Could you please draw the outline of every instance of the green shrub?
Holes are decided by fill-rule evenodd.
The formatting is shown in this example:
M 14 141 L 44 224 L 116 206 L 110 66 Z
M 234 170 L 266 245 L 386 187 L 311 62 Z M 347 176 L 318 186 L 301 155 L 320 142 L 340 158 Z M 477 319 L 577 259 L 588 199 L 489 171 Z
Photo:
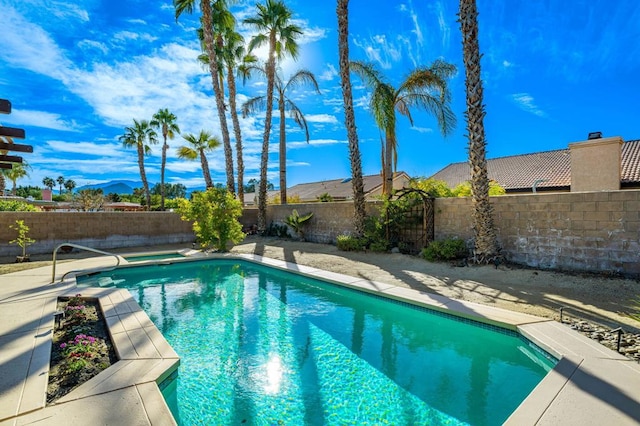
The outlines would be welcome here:
M 361 251 L 365 249 L 366 245 L 366 240 L 347 235 L 339 235 L 336 239 L 336 245 L 339 250 L 346 251 Z
M 275 237 L 282 238 L 291 238 L 291 235 L 289 233 L 289 228 L 284 224 L 280 224 L 272 222 L 265 231 L 265 236 Z
M 39 209 L 32 205 L 26 202 L 20 201 L 6 201 L 2 200 L 0 203 L 0 211 L 39 211 Z
M 193 229 L 201 245 L 205 248 L 214 247 L 220 251 L 226 251 L 228 242 L 238 243 L 243 240 L 245 235 L 242 231 L 242 226 L 238 220 L 242 213 L 242 205 L 233 194 L 224 189 L 216 188 L 210 188 L 203 192 L 192 195 L 192 200 L 180 199 L 178 211 L 182 220 L 193 221 Z
M 387 252 L 388 250 L 388 245 L 386 241 L 372 241 L 369 245 L 369 249 L 374 252 Z
M 431 242 L 427 247 L 422 250 L 421 255 L 423 258 L 429 261 L 446 261 L 461 258 L 466 256 L 467 252 L 466 246 L 463 240 L 456 238 L 452 238 L 444 240 Z

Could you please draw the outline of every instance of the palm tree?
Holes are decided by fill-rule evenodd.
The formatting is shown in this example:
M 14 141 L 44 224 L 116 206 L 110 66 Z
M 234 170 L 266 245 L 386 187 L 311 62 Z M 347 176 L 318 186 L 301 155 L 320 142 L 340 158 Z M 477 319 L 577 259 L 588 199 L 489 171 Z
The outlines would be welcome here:
M 62 195 L 62 190 L 65 180 L 65 179 L 62 175 L 57 177 L 56 181 L 59 185 L 59 195 Z
M 481 57 L 478 38 L 477 6 L 475 0 L 460 0 L 459 20 L 461 28 L 463 43 L 463 60 L 465 68 L 466 101 L 467 107 L 466 113 L 469 161 L 471 171 L 472 201 L 474 208 L 473 217 L 475 240 L 474 261 L 481 263 L 487 263 L 498 259 L 500 251 L 493 219 L 493 208 L 489 200 L 489 183 L 486 159 L 486 143 L 483 119 L 485 114 L 483 102 L 483 90 L 480 61 Z
M 161 181 L 160 185 L 161 191 L 161 210 L 164 211 L 165 193 L 165 176 L 167 144 L 167 139 L 173 139 L 175 135 L 180 133 L 180 129 L 176 122 L 177 117 L 167 109 L 159 109 L 157 113 L 154 114 L 150 123 L 152 127 L 161 131 L 163 137 L 163 141 L 161 163 Z
M 16 194 L 16 184 L 17 180 L 29 175 L 28 170 L 31 168 L 28 163 L 25 162 L 21 163 L 13 163 L 12 168 L 10 169 L 3 169 L 1 173 L 12 182 L 12 195 L 15 196 Z
M 64 184 L 64 186 L 71 195 L 73 192 L 73 190 L 76 186 L 76 182 L 70 179 L 68 179 Z
M 266 65 L 267 84 L 266 99 L 266 105 L 273 105 L 273 96 L 275 77 L 275 67 L 276 59 L 281 60 L 287 54 L 296 60 L 298 53 L 296 38 L 302 34 L 300 27 L 290 23 L 292 13 L 281 0 L 266 0 L 265 5 L 257 4 L 258 11 L 257 16 L 245 19 L 244 23 L 251 25 L 260 33 L 253 37 L 249 44 L 249 51 L 268 43 L 269 49 L 268 59 Z M 258 199 L 258 230 L 262 232 L 266 231 L 266 191 L 268 160 L 269 140 L 271 128 L 272 108 L 267 108 L 266 111 L 261 160 L 260 181 Z
M 54 179 L 49 177 L 44 177 L 46 178 L 43 178 L 42 182 L 45 187 L 52 191 L 56 183 Z
M 227 1 L 223 0 L 200 0 L 200 9 L 202 14 L 201 23 L 205 52 L 211 60 L 208 61 L 211 78 L 216 101 L 216 106 L 220 123 L 223 141 L 225 148 L 225 162 L 226 168 L 227 188 L 230 192 L 235 193 L 235 189 L 233 169 L 233 161 L 228 128 L 226 118 L 224 99 L 224 92 L 220 85 L 219 77 L 220 73 L 214 39 L 214 28 L 224 25 L 219 20 L 224 19 L 228 19 L 228 15 L 221 12 L 226 9 Z M 176 21 L 183 12 L 192 13 L 196 2 L 195 0 L 174 0 L 175 11 Z
M 393 180 L 393 175 L 397 162 L 396 111 L 409 119 L 411 125 L 413 125 L 413 119 L 410 111 L 411 107 L 421 108 L 435 115 L 443 135 L 447 136 L 454 129 L 456 120 L 450 106 L 451 97 L 446 80 L 453 76 L 456 70 L 454 65 L 441 60 L 436 60 L 430 67 L 420 67 L 412 71 L 397 89 L 387 82 L 373 64 L 356 61 L 351 62 L 350 66 L 352 71 L 359 75 L 372 92 L 370 99 L 370 109 L 379 128 L 384 132 L 382 164 L 383 192 L 387 197 L 391 196 Z
M 177 152 L 179 158 L 194 160 L 200 158 L 202 169 L 206 187 L 210 188 L 214 186 L 211 178 L 206 152 L 209 152 L 219 147 L 221 143 L 219 139 L 207 131 L 201 130 L 198 136 L 191 134 L 182 135 L 183 137 L 190 145 L 179 147 Z
M 356 236 L 361 236 L 364 231 L 364 227 L 366 216 L 366 211 L 362 173 L 361 157 L 356 129 L 350 76 L 348 34 L 349 36 L 348 19 L 348 4 L 349 0 L 338 0 L 337 3 L 336 13 L 338 18 L 338 39 L 339 61 L 344 110 L 345 114 L 345 126 L 347 130 L 348 142 L 352 180 L 352 184 L 354 205 L 354 228 Z
M 237 94 L 236 87 L 236 79 L 234 73 L 235 69 L 239 77 L 249 76 L 248 67 L 257 62 L 257 56 L 246 52 L 244 38 L 231 27 L 224 33 L 225 47 L 223 56 L 226 67 L 227 84 L 229 93 L 229 102 L 236 143 L 236 160 L 237 168 L 238 198 L 244 206 L 244 174 L 243 145 L 240 125 L 238 117 L 236 99 Z
M 286 183 L 286 133 L 285 128 L 286 120 L 285 113 L 289 112 L 290 116 L 305 132 L 307 143 L 309 142 L 309 131 L 304 115 L 292 99 L 287 96 L 287 92 L 305 84 L 311 85 L 316 92 L 320 93 L 317 81 L 313 73 L 307 70 L 298 70 L 285 84 L 281 76 L 276 73 L 275 78 L 274 87 L 277 94 L 278 109 L 280 117 L 279 159 L 280 175 L 280 200 L 281 204 L 287 204 Z M 242 105 L 243 117 L 260 110 L 269 109 L 272 107 L 266 103 L 266 96 L 262 95 L 251 98 Z M 252 68 L 264 74 L 265 74 L 265 69 L 255 66 Z
M 119 140 L 123 143 L 123 146 L 127 148 L 133 147 L 137 148 L 139 170 L 144 190 L 146 201 L 146 209 L 149 210 L 151 206 L 151 200 L 148 182 L 146 176 L 144 164 L 144 156 L 150 154 L 151 150 L 150 145 L 158 143 L 157 135 L 147 120 L 137 121 L 135 118 L 133 127 L 126 127 L 124 135 L 120 136 Z

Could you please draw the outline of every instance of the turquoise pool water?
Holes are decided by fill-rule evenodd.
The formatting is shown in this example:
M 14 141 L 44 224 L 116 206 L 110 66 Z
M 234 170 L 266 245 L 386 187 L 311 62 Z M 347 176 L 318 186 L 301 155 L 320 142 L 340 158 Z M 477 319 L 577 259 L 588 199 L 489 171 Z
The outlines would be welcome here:
M 129 262 L 136 262 L 156 260 L 161 260 L 181 258 L 186 257 L 178 253 L 161 253 L 163 254 L 145 255 L 139 255 L 123 256 Z
M 526 340 L 509 331 L 394 302 L 320 281 L 242 261 L 216 260 L 125 268 L 109 272 L 110 281 L 130 291 L 179 355 L 181 362 L 176 379 L 163 384 L 163 393 L 180 425 L 211 424 L 289 424 L 293 425 L 350 424 L 468 424 L 487 425 L 502 424 L 556 362 Z M 104 284 L 104 275 L 77 279 L 82 285 Z

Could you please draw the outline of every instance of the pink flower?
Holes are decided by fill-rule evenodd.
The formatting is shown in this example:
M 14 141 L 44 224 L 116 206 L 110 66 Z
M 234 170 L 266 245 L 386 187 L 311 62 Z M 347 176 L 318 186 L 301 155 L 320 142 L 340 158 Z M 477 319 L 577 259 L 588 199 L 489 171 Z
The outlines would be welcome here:
M 66 348 L 67 344 L 66 343 L 62 343 L 61 345 L 60 343 L 60 348 L 62 349 Z

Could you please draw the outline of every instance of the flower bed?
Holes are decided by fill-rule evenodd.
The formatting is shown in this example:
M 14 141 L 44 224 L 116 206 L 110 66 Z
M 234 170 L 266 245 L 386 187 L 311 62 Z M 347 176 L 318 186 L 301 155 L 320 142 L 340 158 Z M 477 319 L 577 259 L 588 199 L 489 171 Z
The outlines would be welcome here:
M 54 402 L 117 361 L 114 349 L 109 337 L 104 319 L 97 300 L 83 299 L 80 294 L 70 298 L 59 298 L 57 306 L 58 310 L 64 313 L 60 322 L 54 331 L 47 394 L 47 403 Z

